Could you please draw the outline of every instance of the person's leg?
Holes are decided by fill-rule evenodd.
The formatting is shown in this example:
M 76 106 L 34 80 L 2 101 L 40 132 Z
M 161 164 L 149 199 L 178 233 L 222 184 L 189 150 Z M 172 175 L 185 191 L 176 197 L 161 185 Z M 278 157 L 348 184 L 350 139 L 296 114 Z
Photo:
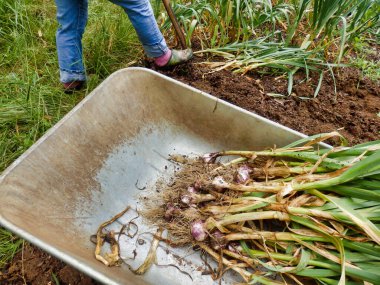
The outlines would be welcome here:
M 134 27 L 146 53 L 150 57 L 160 57 L 170 50 L 169 49 L 163 36 L 159 29 L 152 10 L 149 0 L 109 0 L 113 3 L 122 7 L 128 15 L 131 22 Z
M 192 56 L 191 50 L 177 51 L 169 49 L 163 36 L 158 26 L 149 0 L 109 0 L 112 2 L 122 7 L 126 12 L 135 29 L 147 55 L 156 59 L 156 64 L 160 66 L 173 65 L 189 60 Z
M 82 57 L 82 37 L 87 22 L 88 12 L 88 0 L 55 0 L 57 8 L 57 19 L 59 26 L 56 35 L 56 41 L 60 71 L 60 81 L 65 84 L 70 84 L 73 82 L 82 82 L 86 80 L 85 70 Z

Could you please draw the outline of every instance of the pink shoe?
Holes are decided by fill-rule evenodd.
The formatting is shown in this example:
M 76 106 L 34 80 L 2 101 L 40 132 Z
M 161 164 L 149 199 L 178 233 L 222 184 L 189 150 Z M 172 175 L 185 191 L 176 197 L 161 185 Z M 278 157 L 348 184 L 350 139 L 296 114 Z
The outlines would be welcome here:
M 160 57 L 155 59 L 155 63 L 157 67 L 162 68 L 178 65 L 184 63 L 188 61 L 193 57 L 193 53 L 191 49 L 187 49 L 185 50 L 171 50 L 167 53 L 164 55 Z

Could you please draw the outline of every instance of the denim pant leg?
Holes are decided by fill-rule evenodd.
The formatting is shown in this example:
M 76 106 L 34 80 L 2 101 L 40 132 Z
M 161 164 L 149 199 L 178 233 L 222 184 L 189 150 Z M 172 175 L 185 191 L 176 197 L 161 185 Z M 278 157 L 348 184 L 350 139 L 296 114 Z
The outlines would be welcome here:
M 128 15 L 128 16 L 134 27 L 142 44 L 146 54 L 150 57 L 159 57 L 165 54 L 169 49 L 163 36 L 158 26 L 149 0 L 109 0 L 112 2 L 122 7 Z
M 60 81 L 64 83 L 78 80 L 82 81 L 86 80 L 85 70 L 82 57 L 82 37 L 87 22 L 88 12 L 88 0 L 55 0 L 57 8 L 57 19 L 59 26 L 56 35 L 56 40 L 58 56 L 58 60 L 60 69 Z

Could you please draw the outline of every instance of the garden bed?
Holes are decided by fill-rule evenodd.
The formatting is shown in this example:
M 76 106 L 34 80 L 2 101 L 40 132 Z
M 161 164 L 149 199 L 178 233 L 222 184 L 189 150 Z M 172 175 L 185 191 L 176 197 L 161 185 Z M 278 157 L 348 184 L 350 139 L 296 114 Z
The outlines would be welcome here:
M 268 94 L 287 94 L 287 82 L 286 78 L 270 75 L 260 76 L 254 73 L 245 75 L 234 74 L 229 71 L 212 72 L 208 67 L 199 63 L 203 60 L 197 57 L 192 63 L 162 72 L 167 75 L 241 107 L 301 132 L 308 134 L 312 134 L 344 128 L 341 133 L 346 136 L 351 144 L 380 139 L 380 102 L 379 98 L 380 90 L 379 84 L 366 79 L 362 79 L 359 71 L 352 68 L 345 68 L 336 73 L 336 81 L 337 91 L 335 95 L 333 81 L 330 76 L 325 76 L 321 89 L 317 98 L 310 100 L 299 98 L 312 96 L 314 88 L 317 83 L 317 78 L 302 82 L 302 75 L 295 75 L 295 83 L 292 96 L 280 97 L 269 96 Z M 69 284 L 73 285 L 98 284 L 69 266 L 27 244 L 15 257 L 13 261 L 0 275 L 0 284 L 59 284 L 53 281 L 56 277 L 61 285 Z
M 334 83 L 332 77 L 328 74 L 324 78 L 319 94 L 314 100 L 312 97 L 319 78 L 313 78 L 305 83 L 303 74 L 295 74 L 295 83 L 292 96 L 278 97 L 269 96 L 268 94 L 286 94 L 288 83 L 287 78 L 270 75 L 260 76 L 254 73 L 247 75 L 234 74 L 229 71 L 211 72 L 208 67 L 198 63 L 201 59 L 196 59 L 192 64 L 177 67 L 173 70 L 163 72 L 167 75 L 217 97 L 298 131 L 310 135 L 345 128 L 340 131 L 348 139 L 351 144 L 355 144 L 372 140 L 380 139 L 380 84 L 366 78 L 362 78 L 359 70 L 352 68 L 343 68 L 335 73 L 336 87 L 336 96 L 334 90 Z M 313 100 L 303 99 L 299 97 L 308 97 Z

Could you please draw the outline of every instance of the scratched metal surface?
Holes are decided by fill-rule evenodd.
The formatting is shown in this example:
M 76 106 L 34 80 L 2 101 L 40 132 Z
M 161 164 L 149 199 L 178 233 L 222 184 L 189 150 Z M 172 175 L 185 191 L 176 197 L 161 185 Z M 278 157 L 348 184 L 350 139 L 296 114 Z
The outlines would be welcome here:
M 172 175 L 173 165 L 165 159 L 172 153 L 197 154 L 224 149 L 258 149 L 275 144 L 281 146 L 303 136 L 299 133 L 218 99 L 167 77 L 143 68 L 127 68 L 114 73 L 98 87 L 4 172 L 0 178 L 0 224 L 24 238 L 96 279 L 106 284 L 212 284 L 210 276 L 202 276 L 198 269 L 202 264 L 197 254 L 186 248 L 175 251 L 171 249 L 166 250 L 164 245 L 159 249 L 157 263 L 162 265 L 174 263 L 183 271 L 191 274 L 193 280 L 173 266 L 153 266 L 145 276 L 136 276 L 128 270 L 127 266 L 108 268 L 94 259 L 93 253 L 94 247 L 89 238 L 101 223 L 109 219 L 128 205 L 141 210 L 141 197 L 155 198 L 153 187 L 158 178 Z M 150 234 L 138 236 L 145 241 L 143 245 L 124 236 L 121 240 L 122 255 L 135 268 L 142 262 L 149 247 Z M 140 218 L 138 222 L 139 233 L 155 231 Z M 238 277 L 232 274 L 225 277 L 225 282 L 239 281 Z M 120 222 L 126 222 L 136 215 L 132 210 Z M 135 249 L 138 253 L 134 261 L 130 259 Z M 135 186 L 147 188 L 143 191 Z

